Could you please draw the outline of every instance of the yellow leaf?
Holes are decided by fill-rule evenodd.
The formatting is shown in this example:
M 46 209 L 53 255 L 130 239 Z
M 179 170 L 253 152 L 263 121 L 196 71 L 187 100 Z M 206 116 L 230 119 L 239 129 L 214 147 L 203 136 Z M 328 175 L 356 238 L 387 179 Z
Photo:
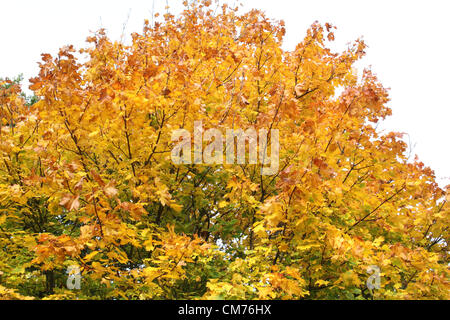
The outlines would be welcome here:
M 173 209 L 177 212 L 181 212 L 181 211 L 183 208 L 183 206 L 179 204 L 173 203 L 172 204 L 171 202 L 170 207 Z
M 110 185 L 107 185 L 104 189 L 105 194 L 109 197 L 113 197 L 117 195 L 118 191 L 116 188 Z
M 88 261 L 92 260 L 92 258 L 98 254 L 98 251 L 94 251 L 90 253 L 83 258 Z
M 329 281 L 321 280 L 317 280 L 315 283 L 315 285 L 321 286 L 325 286 L 325 285 L 329 284 Z
M 219 204 L 219 208 L 222 208 L 228 205 L 227 201 L 220 201 Z
M 380 236 L 381 237 L 376 238 L 373 243 L 375 247 L 379 247 L 382 242 L 384 241 L 384 237 Z
M 92 137 L 96 136 L 99 132 L 99 130 L 95 130 L 97 131 L 94 131 L 88 134 L 90 135 L 87 136 Z

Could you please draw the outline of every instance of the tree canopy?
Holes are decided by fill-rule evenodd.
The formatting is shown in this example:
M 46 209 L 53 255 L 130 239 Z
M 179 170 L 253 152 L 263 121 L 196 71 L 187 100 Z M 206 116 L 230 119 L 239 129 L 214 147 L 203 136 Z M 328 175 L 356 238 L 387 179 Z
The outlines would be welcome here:
M 359 39 L 337 54 L 327 47 L 334 38 L 334 25 L 314 23 L 293 51 L 281 49 L 285 28 L 283 21 L 273 21 L 257 10 L 242 14 L 224 4 L 216 13 L 207 0 L 195 5 L 188 5 L 178 17 L 168 13 L 153 24 L 146 20 L 142 33 L 133 33 L 130 45 L 110 40 L 103 29 L 87 38 L 88 46 L 78 51 L 72 45 L 61 48 L 56 56 L 43 53 L 39 75 L 31 80 L 30 88 L 39 99 L 27 104 L 18 83 L 2 80 L 0 86 L 0 299 L 423 299 L 448 299 L 449 193 L 439 187 L 432 170 L 416 159 L 409 159 L 408 148 L 400 133 L 379 133 L 375 125 L 390 115 L 388 92 L 368 68 L 359 79 L 353 65 L 365 54 L 366 44 Z M 260 175 L 262 164 L 174 164 L 171 158 L 173 130 L 183 128 L 193 132 L 194 121 L 202 120 L 204 128 L 279 129 L 279 171 L 272 175 Z M 67 269 L 77 265 L 82 277 L 80 290 L 67 289 Z M 366 287 L 369 266 L 380 267 L 381 288 L 371 290 Z

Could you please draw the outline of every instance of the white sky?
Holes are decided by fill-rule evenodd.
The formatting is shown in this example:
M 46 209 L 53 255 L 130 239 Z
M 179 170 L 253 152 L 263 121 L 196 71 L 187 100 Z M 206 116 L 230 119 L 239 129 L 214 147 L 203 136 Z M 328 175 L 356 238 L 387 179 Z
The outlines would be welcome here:
M 450 103 L 448 96 L 450 81 L 450 34 L 448 30 L 450 1 L 446 0 L 409 1 L 405 0 L 378 0 L 374 1 L 340 0 L 242 0 L 245 9 L 256 8 L 264 10 L 270 18 L 285 20 L 286 26 L 285 49 L 291 49 L 302 40 L 308 27 L 316 20 L 322 23 L 329 22 L 337 26 L 335 48 L 343 50 L 348 42 L 362 36 L 368 45 L 367 54 L 358 67 L 371 66 L 385 87 L 391 88 L 391 106 L 394 115 L 381 126 L 387 130 L 409 133 L 415 152 L 424 163 L 435 171 L 442 186 L 450 183 L 450 149 L 447 141 L 449 137 Z M 71 44 L 78 48 L 85 45 L 84 41 L 90 32 L 102 27 L 106 28 L 110 37 L 119 41 L 126 21 L 125 40 L 129 39 L 129 34 L 134 31 L 141 31 L 144 19 L 151 19 L 152 7 L 155 12 L 164 13 L 166 0 L 80 0 L 74 1 L 42 0 L 36 1 L 14 0 L 2 2 L 0 8 L 0 77 L 13 77 L 23 72 L 25 80 L 37 75 L 41 52 L 55 54 L 62 45 Z M 173 12 L 179 12 L 181 0 L 167 0 Z M 221 1 L 233 4 L 235 0 Z

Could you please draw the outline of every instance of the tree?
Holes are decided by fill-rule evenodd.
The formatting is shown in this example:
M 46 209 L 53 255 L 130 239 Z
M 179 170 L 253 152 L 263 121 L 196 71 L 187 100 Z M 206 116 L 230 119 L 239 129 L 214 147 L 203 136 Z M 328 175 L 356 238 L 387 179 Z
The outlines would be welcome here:
M 56 57 L 43 53 L 39 73 L 30 86 L 40 101 L 27 107 L 18 84 L 4 83 L 1 88 L 0 183 L 0 298 L 91 299 L 195 299 L 199 298 L 258 299 L 448 299 L 448 255 L 449 195 L 437 185 L 433 171 L 417 160 L 408 161 L 407 148 L 399 133 L 379 134 L 374 124 L 390 115 L 388 92 L 368 69 L 359 81 L 352 65 L 365 54 L 365 43 L 359 39 L 341 53 L 333 53 L 326 44 L 334 39 L 333 25 L 314 23 L 293 52 L 281 49 L 285 23 L 270 20 L 256 10 L 241 15 L 225 4 L 217 15 L 207 0 L 197 5 L 188 5 L 179 18 L 168 13 L 152 26 L 147 20 L 141 34 L 133 33 L 131 46 L 109 40 L 103 29 L 87 39 L 89 46 L 77 53 L 72 46 L 62 47 Z M 279 171 L 272 175 L 260 175 L 262 164 L 174 164 L 171 157 L 173 131 L 182 128 L 193 133 L 196 120 L 202 120 L 204 128 L 279 129 Z M 82 278 L 80 291 L 66 288 L 68 267 L 79 267 Z M 372 290 L 366 287 L 368 266 L 380 268 L 381 288 Z

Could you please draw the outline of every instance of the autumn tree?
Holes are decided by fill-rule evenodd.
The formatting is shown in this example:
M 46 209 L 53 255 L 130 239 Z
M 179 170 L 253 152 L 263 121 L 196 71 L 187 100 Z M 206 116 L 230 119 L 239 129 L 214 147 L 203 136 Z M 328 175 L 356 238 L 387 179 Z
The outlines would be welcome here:
M 409 162 L 406 144 L 399 133 L 379 133 L 375 124 L 390 115 L 388 92 L 368 68 L 359 80 L 353 64 L 365 54 L 365 42 L 357 40 L 341 53 L 332 52 L 326 45 L 334 39 L 334 25 L 314 23 L 293 51 L 283 50 L 284 22 L 271 20 L 257 10 L 242 14 L 224 4 L 217 13 L 207 0 L 189 6 L 177 17 L 168 13 L 152 25 L 147 20 L 142 33 L 133 33 L 131 45 L 110 40 L 102 29 L 87 39 L 87 47 L 78 51 L 73 46 L 62 47 L 57 55 L 43 54 L 39 75 L 32 79 L 30 88 L 40 100 L 28 107 L 17 83 L 1 82 L 0 100 L 0 298 L 95 299 L 448 299 L 449 195 L 436 184 L 434 173 L 417 159 Z M 262 164 L 174 164 L 171 157 L 173 131 L 182 128 L 192 132 L 196 120 L 201 120 L 205 128 L 279 129 L 279 171 L 273 175 L 261 175 Z M 69 290 L 66 285 L 68 267 L 79 266 L 82 278 L 81 290 Z M 368 266 L 380 267 L 381 288 L 372 290 L 366 287 Z

